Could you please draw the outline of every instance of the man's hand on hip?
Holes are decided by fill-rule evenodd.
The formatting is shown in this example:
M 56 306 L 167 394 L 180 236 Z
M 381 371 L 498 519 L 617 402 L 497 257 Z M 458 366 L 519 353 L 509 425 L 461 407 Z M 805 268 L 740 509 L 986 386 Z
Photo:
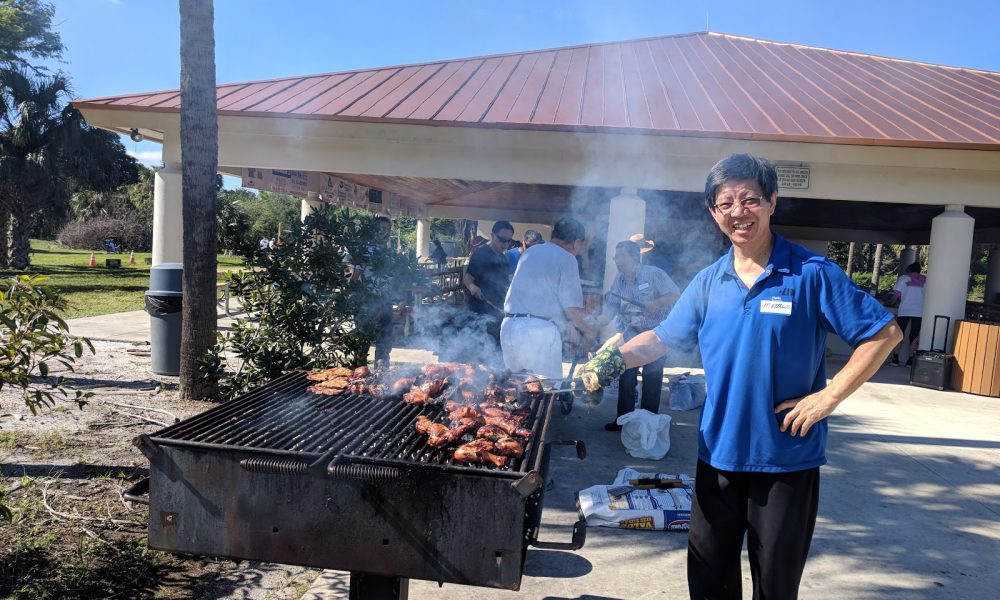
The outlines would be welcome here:
M 798 399 L 790 400 L 781 403 L 773 410 L 777 414 L 787 411 L 781 423 L 781 432 L 787 432 L 793 436 L 805 437 L 813 425 L 824 419 L 834 412 L 839 403 L 828 391 L 824 389 Z

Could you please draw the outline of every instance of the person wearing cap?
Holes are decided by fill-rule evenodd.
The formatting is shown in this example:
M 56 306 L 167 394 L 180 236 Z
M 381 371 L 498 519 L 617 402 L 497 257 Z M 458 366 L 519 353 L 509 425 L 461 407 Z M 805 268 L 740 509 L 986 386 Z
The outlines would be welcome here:
M 490 242 L 477 248 L 472 254 L 463 277 L 463 284 L 468 292 L 468 306 L 472 312 L 484 316 L 487 320 L 486 329 L 499 346 L 500 322 L 503 317 L 501 309 L 509 282 L 508 271 L 508 261 L 505 254 L 512 242 L 514 231 L 513 227 L 508 221 L 502 220 L 493 224 Z
M 562 379 L 562 331 L 568 327 L 575 327 L 582 335 L 586 344 L 592 343 L 596 336 L 596 329 L 587 321 L 583 308 L 583 294 L 575 257 L 580 252 L 585 240 L 585 228 L 578 220 L 563 217 L 554 226 L 550 242 L 534 246 L 521 257 L 504 302 L 505 317 L 502 322 L 500 334 L 501 347 L 506 367 L 512 371 L 529 371 L 550 379 Z
M 664 253 L 662 248 L 657 246 L 656 242 L 640 233 L 631 235 L 629 239 L 639 245 L 641 249 L 641 264 L 658 268 L 667 273 L 671 273 L 671 265 Z
M 746 537 L 754 598 L 796 598 L 816 521 L 821 465 L 826 463 L 827 416 L 876 372 L 902 336 L 891 314 L 847 277 L 835 263 L 773 233 L 769 222 L 778 202 L 776 169 L 767 160 L 742 153 L 724 158 L 711 169 L 704 188 L 707 210 L 733 246 L 727 254 L 695 276 L 664 321 L 621 346 L 604 348 L 581 371 L 585 387 L 594 392 L 627 369 L 654 361 L 672 348 L 691 350 L 697 344 L 702 355 L 708 394 L 699 423 L 698 458 L 688 540 L 687 572 L 691 598 L 741 598 L 741 550 Z M 854 348 L 851 358 L 827 384 L 825 354 L 827 333 L 837 334 Z
M 640 245 L 628 239 L 618 243 L 615 248 L 614 261 L 619 271 L 606 297 L 600 321 L 605 323 L 613 319 L 616 331 L 626 341 L 654 327 L 666 317 L 670 308 L 679 296 L 680 289 L 665 272 L 656 267 L 640 264 Z M 641 408 L 658 414 L 662 390 L 663 369 L 666 359 L 666 355 L 644 365 L 629 368 L 619 378 L 617 418 L 634 410 L 638 375 L 642 368 Z M 607 431 L 622 431 L 617 419 L 605 425 Z

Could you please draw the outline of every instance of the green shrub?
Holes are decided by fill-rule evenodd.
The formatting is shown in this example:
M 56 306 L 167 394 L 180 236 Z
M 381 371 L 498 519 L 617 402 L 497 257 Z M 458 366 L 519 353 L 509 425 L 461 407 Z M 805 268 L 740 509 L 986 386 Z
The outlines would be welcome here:
M 90 250 L 103 250 L 105 240 L 114 239 L 126 252 L 130 250 L 139 251 L 150 251 L 152 243 L 152 231 L 149 225 L 140 221 L 114 218 L 98 217 L 90 219 L 73 221 L 66 225 L 58 234 L 58 242 L 70 248 Z
M 229 399 L 292 370 L 337 365 L 354 366 L 366 363 L 369 348 L 377 333 L 377 325 L 365 315 L 375 307 L 385 285 L 390 286 L 389 295 L 403 293 L 424 277 L 424 271 L 409 257 L 391 252 L 369 253 L 369 246 L 375 238 L 378 226 L 374 216 L 328 206 L 309 215 L 301 226 L 286 231 L 280 247 L 263 251 L 256 247 L 244 257 L 250 269 L 230 276 L 231 293 L 240 299 L 249 317 L 234 321 L 229 333 L 219 333 L 219 345 L 200 361 L 201 375 L 217 379 L 220 399 Z M 362 278 L 351 278 L 349 266 L 353 263 L 361 266 L 368 274 Z M 226 360 L 227 350 L 234 360 Z

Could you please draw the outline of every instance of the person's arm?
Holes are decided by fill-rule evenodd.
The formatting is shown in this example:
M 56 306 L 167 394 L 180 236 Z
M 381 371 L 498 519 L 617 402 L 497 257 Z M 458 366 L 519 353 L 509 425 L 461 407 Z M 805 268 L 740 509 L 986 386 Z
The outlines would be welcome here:
M 833 413 L 837 406 L 853 393 L 877 371 L 892 350 L 902 339 L 902 334 L 896 322 L 892 320 L 870 338 L 858 344 L 847 363 L 824 389 L 801 398 L 783 402 L 774 408 L 776 414 L 789 409 L 782 422 L 781 431 L 796 435 L 805 436 L 813 425 Z
M 566 307 L 564 311 L 568 321 L 577 329 L 580 331 L 584 338 L 585 347 L 592 348 L 597 338 L 597 329 L 592 325 L 588 321 L 586 314 L 582 308 Z
M 651 330 L 640 333 L 623 345 L 620 349 L 627 368 L 631 368 L 646 365 L 658 359 L 666 354 L 668 349 L 654 332 Z
M 653 314 L 660 310 L 660 309 L 670 307 L 676 302 L 680 295 L 678 292 L 668 292 L 657 298 L 649 301 L 645 302 L 645 312 L 648 314 Z
M 463 284 L 472 296 L 478 299 L 482 299 L 482 292 L 480 288 L 475 284 L 475 278 L 467 272 L 463 274 Z

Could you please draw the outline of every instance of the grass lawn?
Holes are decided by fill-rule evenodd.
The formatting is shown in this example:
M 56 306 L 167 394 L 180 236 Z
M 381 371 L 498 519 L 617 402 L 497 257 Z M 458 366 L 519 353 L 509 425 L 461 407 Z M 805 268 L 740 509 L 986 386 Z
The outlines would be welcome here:
M 31 240 L 31 264 L 27 273 L 46 275 L 50 284 L 64 294 L 70 305 L 63 315 L 65 319 L 136 310 L 144 308 L 144 292 L 148 289 L 150 265 L 145 264 L 145 259 L 151 257 L 151 253 L 135 253 L 136 265 L 128 265 L 128 254 L 97 253 L 97 267 L 88 267 L 90 252 L 62 247 L 53 241 Z M 239 257 L 219 255 L 218 268 L 221 273 L 240 269 L 243 263 Z M 122 260 L 122 268 L 110 269 L 104 266 L 106 258 L 117 258 Z

